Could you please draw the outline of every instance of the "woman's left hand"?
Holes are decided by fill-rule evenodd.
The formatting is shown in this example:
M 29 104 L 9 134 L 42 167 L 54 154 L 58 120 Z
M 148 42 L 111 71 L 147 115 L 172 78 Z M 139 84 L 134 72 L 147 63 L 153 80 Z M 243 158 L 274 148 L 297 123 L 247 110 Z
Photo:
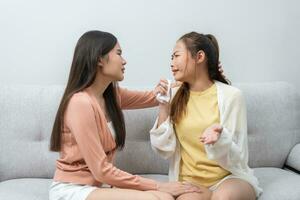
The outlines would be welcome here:
M 213 144 L 218 140 L 223 129 L 223 127 L 222 126 L 218 124 L 215 124 L 209 127 L 205 130 L 200 138 L 200 142 L 204 143 L 205 144 Z

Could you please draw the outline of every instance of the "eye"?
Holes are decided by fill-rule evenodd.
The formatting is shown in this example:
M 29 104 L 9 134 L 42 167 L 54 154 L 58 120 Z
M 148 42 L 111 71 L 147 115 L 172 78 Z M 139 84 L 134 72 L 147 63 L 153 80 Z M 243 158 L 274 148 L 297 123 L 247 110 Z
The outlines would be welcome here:
M 122 51 L 120 50 L 119 50 L 116 52 L 118 53 L 116 54 L 121 56 L 122 55 Z
M 179 56 L 179 54 L 172 54 L 171 56 L 171 60 L 173 60 L 175 58 Z

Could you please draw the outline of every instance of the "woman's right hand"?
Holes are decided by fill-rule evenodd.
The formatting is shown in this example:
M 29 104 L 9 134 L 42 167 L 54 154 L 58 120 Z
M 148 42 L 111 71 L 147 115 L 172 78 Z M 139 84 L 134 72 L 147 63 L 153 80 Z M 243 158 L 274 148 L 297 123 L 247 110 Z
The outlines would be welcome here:
M 158 127 L 169 117 L 170 113 L 170 102 L 171 100 L 168 102 L 159 103 L 159 111 L 157 127 Z M 176 81 L 171 84 L 171 88 L 180 87 L 182 84 L 182 82 Z M 161 79 L 160 82 L 160 84 L 163 86 L 161 87 L 166 86 L 167 81 L 166 79 Z
M 168 182 L 166 183 L 158 183 L 158 191 L 165 192 L 170 194 L 175 197 L 177 197 L 185 193 L 190 193 L 195 192 L 202 193 L 203 191 L 198 187 L 192 184 L 185 182 Z
M 154 89 L 153 91 L 156 96 L 160 93 L 160 94 L 165 95 L 166 95 L 168 91 L 167 92 L 168 86 L 168 81 L 165 79 L 161 79 Z

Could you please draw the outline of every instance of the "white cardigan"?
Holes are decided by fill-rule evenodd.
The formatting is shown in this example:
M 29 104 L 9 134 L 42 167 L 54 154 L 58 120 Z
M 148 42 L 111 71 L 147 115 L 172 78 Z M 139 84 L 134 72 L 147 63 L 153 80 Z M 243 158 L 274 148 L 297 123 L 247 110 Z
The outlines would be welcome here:
M 223 126 L 223 130 L 218 140 L 215 144 L 205 145 L 206 152 L 209 159 L 216 160 L 220 166 L 232 173 L 231 176 L 240 178 L 250 183 L 254 187 L 257 197 L 261 194 L 262 190 L 259 186 L 257 178 L 254 176 L 253 171 L 248 165 L 248 151 L 247 128 L 247 115 L 245 102 L 241 91 L 236 88 L 218 81 L 215 81 L 217 89 L 218 106 L 220 113 L 220 124 Z M 179 174 L 179 167 L 181 158 L 180 155 L 180 145 L 173 128 L 173 124 L 171 123 L 169 118 L 158 127 L 157 126 L 158 118 L 150 132 L 150 138 L 152 149 L 165 159 L 169 159 L 169 181 L 177 181 Z M 179 87 L 172 89 L 172 98 L 173 98 Z

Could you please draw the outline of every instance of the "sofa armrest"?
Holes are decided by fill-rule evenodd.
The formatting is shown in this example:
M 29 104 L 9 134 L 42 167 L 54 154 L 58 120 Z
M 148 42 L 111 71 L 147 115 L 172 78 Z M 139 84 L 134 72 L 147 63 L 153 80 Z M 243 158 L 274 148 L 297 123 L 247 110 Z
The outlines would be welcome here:
M 285 166 L 289 169 L 300 174 L 300 144 L 296 144 L 292 149 L 290 153 L 287 158 Z

